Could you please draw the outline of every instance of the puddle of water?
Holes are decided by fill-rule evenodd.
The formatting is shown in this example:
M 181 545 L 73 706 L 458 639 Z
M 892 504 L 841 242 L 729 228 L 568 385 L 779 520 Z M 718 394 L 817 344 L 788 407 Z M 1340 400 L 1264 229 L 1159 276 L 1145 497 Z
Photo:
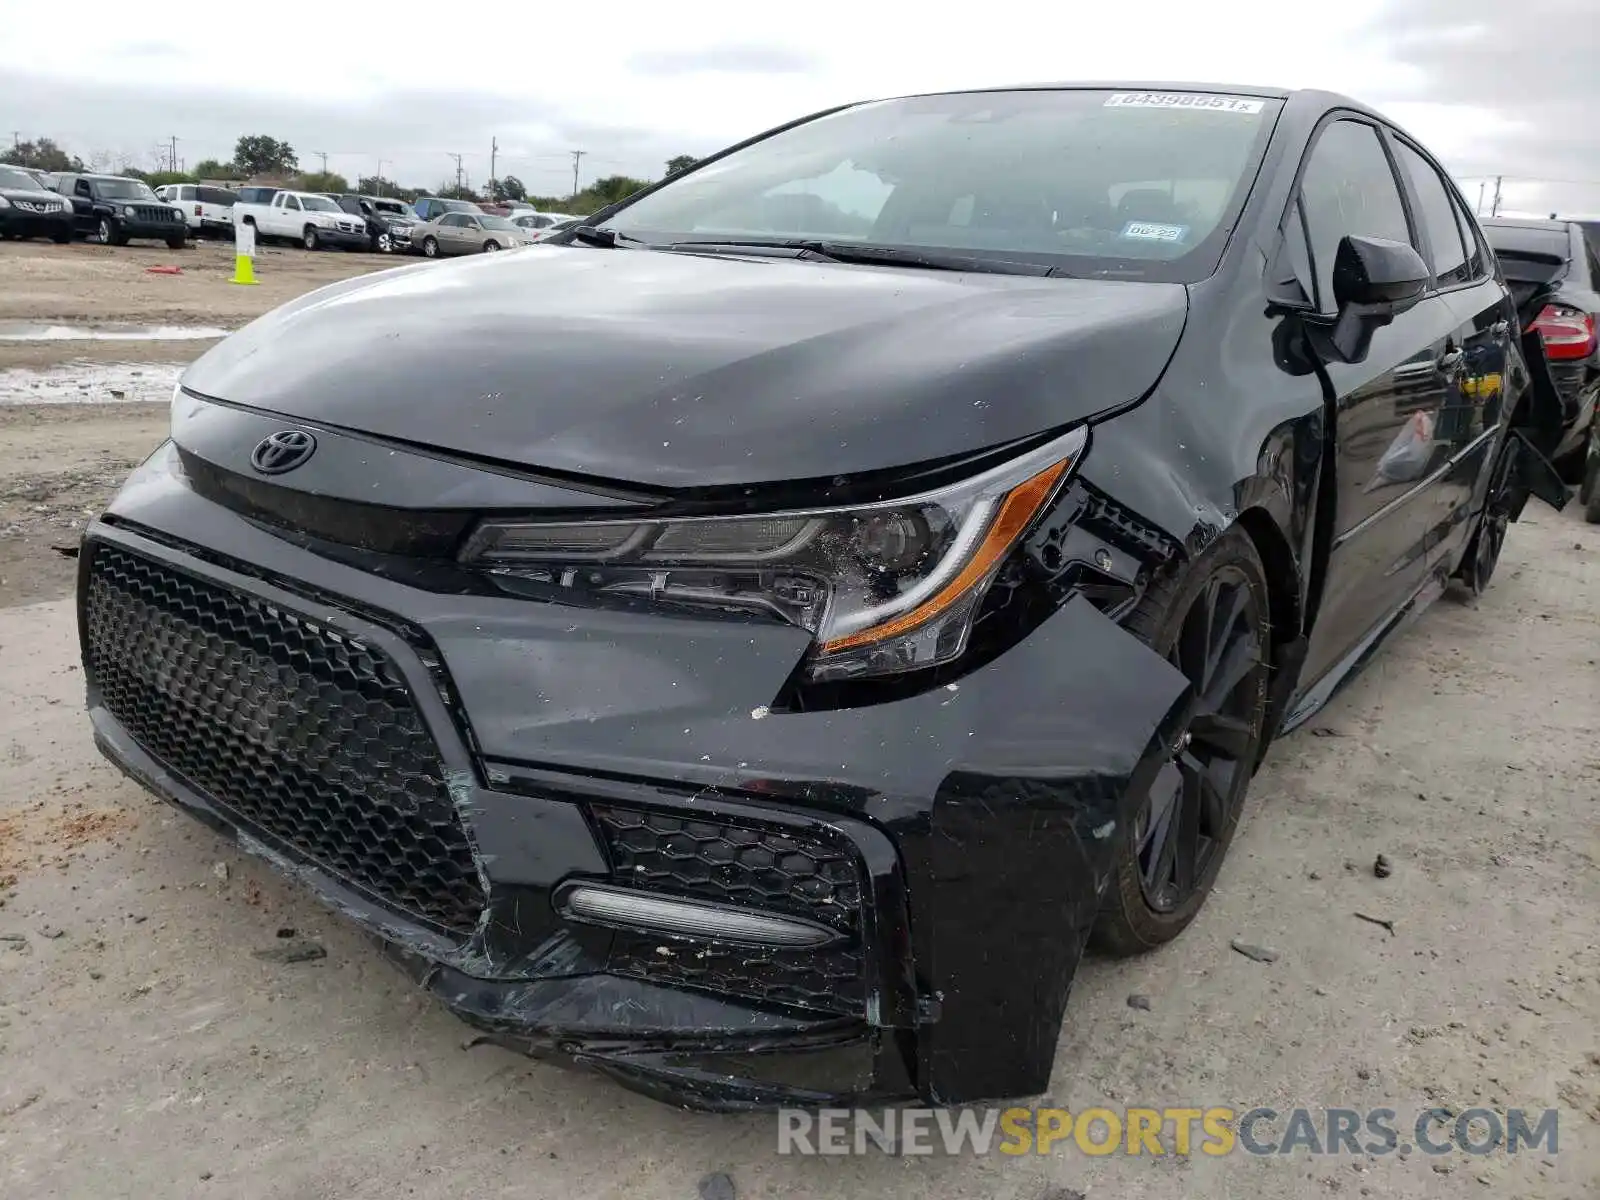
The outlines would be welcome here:
M 171 363 L 140 363 L 130 364 L 74 363 L 39 370 L 22 368 L 0 370 L 0 406 L 90 403 L 147 402 L 163 403 L 170 400 L 174 386 L 187 364 Z
M 101 341 L 160 341 L 217 339 L 227 336 L 230 331 L 215 327 L 195 326 L 119 324 L 89 325 L 48 324 L 0 321 L 0 341 L 14 342 Z

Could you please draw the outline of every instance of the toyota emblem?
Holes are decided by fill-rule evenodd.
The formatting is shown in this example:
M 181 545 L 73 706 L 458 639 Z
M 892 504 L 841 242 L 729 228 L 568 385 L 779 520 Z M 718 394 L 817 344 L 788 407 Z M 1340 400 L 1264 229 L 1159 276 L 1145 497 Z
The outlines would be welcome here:
M 269 435 L 257 444 L 251 453 L 251 465 L 260 473 L 270 475 L 282 474 L 300 467 L 314 454 L 317 445 L 315 437 L 308 432 L 300 430 L 280 430 Z

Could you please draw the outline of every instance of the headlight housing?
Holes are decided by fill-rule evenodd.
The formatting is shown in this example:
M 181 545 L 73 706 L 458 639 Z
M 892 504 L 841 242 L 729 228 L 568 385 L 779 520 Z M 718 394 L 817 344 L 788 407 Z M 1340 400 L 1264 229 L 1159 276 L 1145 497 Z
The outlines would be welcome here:
M 1082 426 L 1022 456 L 956 484 L 903 499 L 851 506 L 788 511 L 755 516 L 576 521 L 484 521 L 460 553 L 463 562 L 534 583 L 601 596 L 634 597 L 665 605 L 772 615 L 811 632 L 816 640 L 806 673 L 813 682 L 886 676 L 946 664 L 963 654 L 984 594 L 1014 546 L 1059 492 L 1088 448 L 1088 429 Z

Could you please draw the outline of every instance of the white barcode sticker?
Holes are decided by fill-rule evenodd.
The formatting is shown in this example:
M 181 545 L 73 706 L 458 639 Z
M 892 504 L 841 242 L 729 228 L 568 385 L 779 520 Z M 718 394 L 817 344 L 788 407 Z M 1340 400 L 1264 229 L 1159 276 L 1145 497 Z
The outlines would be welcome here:
M 1224 112 L 1251 115 L 1261 113 L 1265 104 L 1262 100 L 1247 97 L 1202 93 L 1165 93 L 1139 92 L 1111 94 L 1105 102 L 1105 107 L 1117 107 L 1183 109 Z
M 1188 226 L 1150 222 L 1129 221 L 1125 224 L 1120 236 L 1126 239 L 1144 240 L 1176 243 L 1184 240 L 1188 232 Z

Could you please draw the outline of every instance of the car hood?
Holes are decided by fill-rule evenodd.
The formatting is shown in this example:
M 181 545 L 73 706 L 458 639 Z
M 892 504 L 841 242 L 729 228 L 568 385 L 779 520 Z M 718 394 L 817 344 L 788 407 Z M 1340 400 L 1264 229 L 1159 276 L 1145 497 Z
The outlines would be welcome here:
M 1188 301 L 1183 285 L 1038 278 L 545 244 L 520 253 L 401 268 L 334 284 L 268 313 L 205 354 L 183 376 L 183 387 L 197 395 L 476 457 L 648 486 L 679 488 L 808 479 L 896 467 L 965 454 L 1087 418 L 1141 398 L 1156 382 L 1180 337 Z
M 0 188 L 0 196 L 8 200 L 23 200 L 36 203 L 46 201 L 60 201 L 64 199 L 60 194 L 42 189 Z

